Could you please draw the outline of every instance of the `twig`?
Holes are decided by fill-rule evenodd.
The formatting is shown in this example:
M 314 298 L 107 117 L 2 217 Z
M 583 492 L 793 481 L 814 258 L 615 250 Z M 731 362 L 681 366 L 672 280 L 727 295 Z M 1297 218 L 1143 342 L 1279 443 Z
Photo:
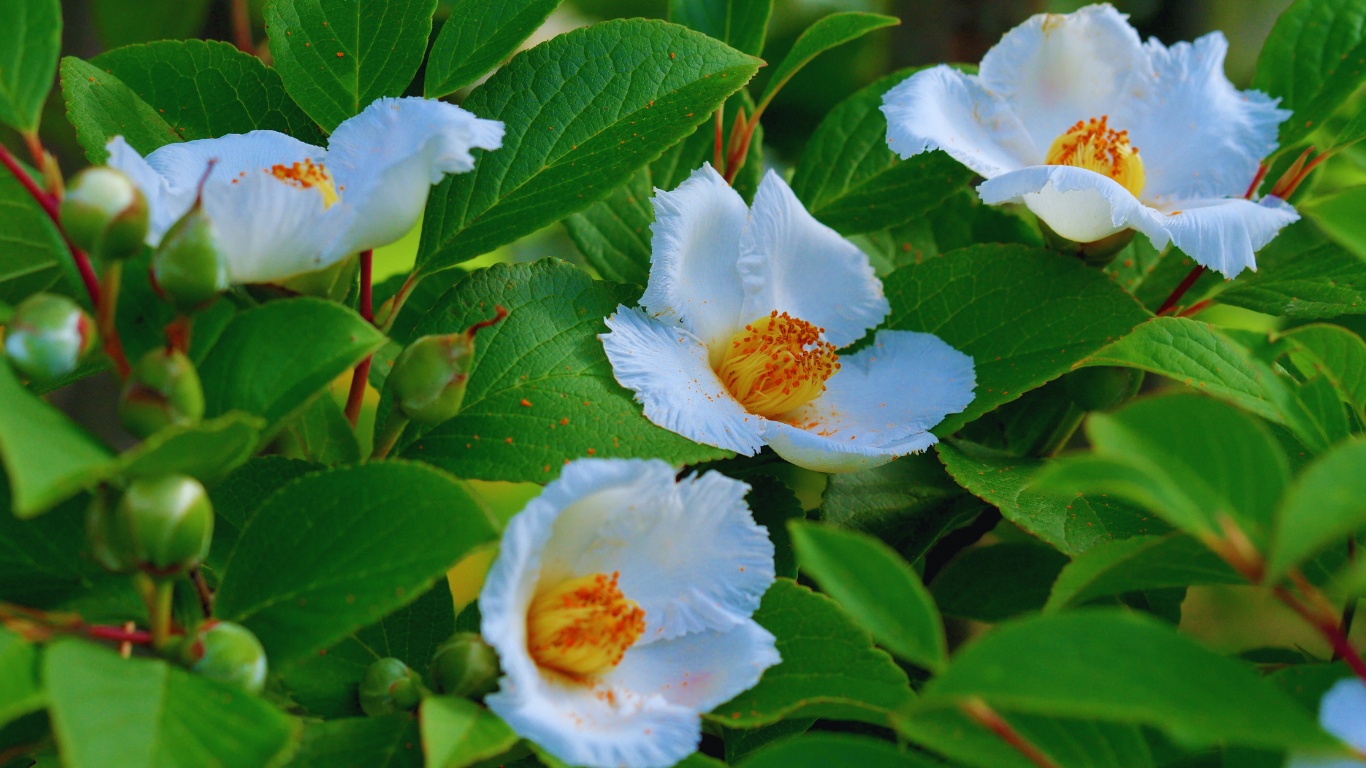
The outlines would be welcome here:
M 962 712 L 975 722 L 990 730 L 1032 763 L 1039 768 L 1059 768 L 1054 762 L 1016 730 L 982 699 L 974 697 L 959 705 Z
M 0 144 L 0 161 L 43 209 L 56 226 L 74 261 L 93 307 L 99 307 L 100 291 L 98 279 L 87 255 L 70 241 L 60 223 L 58 204 L 56 198 L 41 189 L 4 146 Z
M 357 425 L 373 355 L 362 360 L 355 368 L 344 413 L 353 428 Z M 367 322 L 374 323 L 372 282 L 373 250 L 367 250 L 360 253 L 360 292 L 358 310 L 360 314 Z
M 1156 315 L 1161 316 L 1168 312 L 1200 278 L 1206 270 L 1205 265 L 1197 265 L 1172 292 L 1158 309 Z

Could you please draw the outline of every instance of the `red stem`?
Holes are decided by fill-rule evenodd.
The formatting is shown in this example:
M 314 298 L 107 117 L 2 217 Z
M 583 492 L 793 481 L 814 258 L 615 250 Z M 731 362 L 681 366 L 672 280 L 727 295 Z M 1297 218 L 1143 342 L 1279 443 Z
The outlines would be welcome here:
M 84 630 L 85 634 L 94 639 L 107 640 L 117 642 L 145 645 L 151 643 L 152 637 L 151 633 L 147 631 L 135 630 L 131 631 L 118 627 L 95 625 L 87 625 Z
M 1056 764 L 1023 736 L 981 699 L 973 698 L 964 702 L 961 706 L 962 711 L 971 719 L 991 731 L 1039 768 L 1059 768 Z
M 1265 177 L 1269 169 L 1265 162 L 1259 165 L 1258 170 L 1248 188 L 1245 194 L 1245 199 L 1251 199 Z
M 715 128 L 713 166 L 720 173 L 724 174 L 726 169 L 724 160 L 723 139 L 724 105 L 715 112 Z
M 353 428 L 357 425 L 369 372 L 372 362 L 372 356 L 368 356 L 355 367 L 344 413 Z M 367 250 L 360 253 L 360 281 L 359 312 L 366 321 L 373 324 L 373 305 L 372 284 L 373 250 Z
M 1177 303 L 1204 273 L 1207 267 L 1201 265 L 1197 265 L 1165 300 L 1156 313 L 1159 317 L 1164 314 L 1174 307 Z
M 93 268 L 87 256 L 68 239 L 59 219 L 58 203 L 56 198 L 41 189 L 4 146 L 0 144 L 0 161 L 39 204 L 57 227 L 75 263 L 85 288 L 90 298 L 92 306 L 98 307 L 100 298 L 99 283 Z
M 1204 299 L 1179 312 L 1176 316 L 1181 317 L 1190 317 L 1195 315 L 1212 305 L 1213 301 L 1209 299 Z

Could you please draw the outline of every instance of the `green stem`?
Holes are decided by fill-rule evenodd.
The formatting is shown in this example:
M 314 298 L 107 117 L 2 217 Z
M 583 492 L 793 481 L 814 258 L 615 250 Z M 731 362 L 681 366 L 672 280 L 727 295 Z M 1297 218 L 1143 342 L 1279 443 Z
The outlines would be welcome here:
M 97 328 L 106 353 L 111 359 L 120 378 L 126 378 L 130 369 L 116 327 L 116 312 L 121 284 L 122 262 L 118 260 L 110 260 L 105 267 L 101 284 L 100 299 L 96 308 L 97 318 Z
M 408 418 L 404 416 L 395 408 L 391 413 L 388 419 L 383 432 L 376 440 L 370 459 L 375 460 L 385 458 L 393 447 L 409 422 Z
M 135 579 L 147 605 L 153 647 L 159 651 L 165 651 L 171 642 L 172 612 L 174 589 L 174 582 L 169 579 L 154 579 L 144 574 L 138 574 Z
M 1086 411 L 1074 404 L 1069 404 L 1067 412 L 1056 425 L 1036 454 L 1041 457 L 1054 457 L 1064 448 L 1082 423 L 1086 415 Z

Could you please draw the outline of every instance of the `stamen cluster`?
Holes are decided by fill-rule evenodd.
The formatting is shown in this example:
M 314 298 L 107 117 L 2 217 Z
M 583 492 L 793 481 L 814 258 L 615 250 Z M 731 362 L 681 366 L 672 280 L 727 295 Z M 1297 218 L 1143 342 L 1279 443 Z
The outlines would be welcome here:
M 619 573 L 609 575 L 599 573 L 568 580 L 543 592 L 534 599 L 527 613 L 527 649 L 533 660 L 540 666 L 580 679 L 614 668 L 645 630 L 644 611 L 624 596 L 618 585 Z
M 716 370 L 720 379 L 734 397 L 752 414 L 773 418 L 814 400 L 825 390 L 825 383 L 840 367 L 834 346 L 821 338 L 825 330 L 788 314 L 775 311 L 749 324 L 730 341 Z
M 1049 148 L 1045 161 L 1048 165 L 1065 165 L 1083 168 L 1112 178 L 1136 196 L 1141 193 L 1145 183 L 1143 163 L 1136 148 L 1132 146 L 1127 130 L 1115 131 L 1108 126 L 1108 116 L 1103 115 L 1099 118 L 1079 121 L 1056 139 Z

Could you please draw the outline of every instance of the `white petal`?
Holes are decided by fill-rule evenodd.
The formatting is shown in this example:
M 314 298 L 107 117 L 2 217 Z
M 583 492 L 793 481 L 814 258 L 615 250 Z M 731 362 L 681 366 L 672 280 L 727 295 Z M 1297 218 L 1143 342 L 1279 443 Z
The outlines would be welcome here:
M 765 436 L 776 453 L 794 464 L 817 471 L 842 472 L 877 466 L 905 454 L 924 450 L 938 439 L 929 431 L 948 414 L 962 411 L 972 401 L 976 378 L 972 359 L 930 333 L 879 331 L 873 345 L 841 360 L 841 369 L 827 383 L 827 390 L 815 401 L 784 416 L 783 422 L 765 422 Z
M 1010 104 L 1041 153 L 1046 152 L 1054 140 L 1077 121 L 1115 114 L 1121 105 L 1152 85 L 1151 69 L 1137 32 L 1127 23 L 1125 16 L 1108 5 L 1089 5 L 1071 14 L 1038 14 L 1011 30 L 984 56 L 979 69 L 981 85 Z
M 1239 92 L 1224 74 L 1224 60 L 1228 45 L 1222 34 L 1215 32 L 1190 43 L 1180 43 L 1168 48 L 1152 39 L 1145 46 L 1157 76 L 1154 86 L 1110 115 L 1113 128 L 1127 129 L 1144 162 L 1146 182 L 1141 198 L 1159 204 L 1178 199 L 1244 196 L 1261 160 L 1275 150 L 1278 127 L 1292 113 L 1275 107 L 1276 100 L 1256 91 Z
M 212 223 L 216 241 L 227 262 L 230 281 L 236 284 L 273 282 L 325 268 L 336 262 L 327 256 L 327 245 L 336 236 L 336 228 L 327 224 L 334 212 L 330 210 L 325 214 L 321 195 L 315 190 L 293 187 L 260 170 L 246 174 L 235 181 L 214 178 L 205 185 L 203 203 L 205 212 Z
M 125 173 L 143 193 L 149 207 L 149 229 L 146 239 L 147 245 L 156 246 L 165 232 L 192 204 L 195 192 L 194 188 L 182 188 L 172 191 L 169 182 L 154 170 L 141 155 L 129 145 L 122 136 L 116 136 L 106 144 L 109 156 L 106 164 Z
M 941 149 L 982 176 L 990 178 L 1006 172 L 1042 162 L 1047 145 L 1038 148 L 1009 105 L 1003 99 L 984 88 L 976 77 L 966 75 L 944 64 L 916 73 L 887 92 L 881 108 L 887 118 L 889 147 L 904 159 L 928 150 Z
M 773 635 L 752 620 L 748 619 L 730 630 L 724 632 L 712 631 L 695 633 L 676 639 L 637 646 L 628 651 L 619 666 L 611 672 L 604 682 L 637 692 L 658 694 L 670 702 L 701 712 L 708 712 L 757 684 L 765 669 L 781 662 Z
M 977 190 L 984 203 L 1022 202 L 1060 236 L 1079 242 L 1093 242 L 1127 228 L 1138 229 L 1148 235 L 1157 248 L 1165 247 L 1167 240 L 1165 230 L 1159 223 L 1159 213 L 1145 206 L 1126 189 L 1109 177 L 1089 170 L 1068 166 L 1034 166 L 990 179 L 978 186 Z
M 1319 722 L 1324 729 L 1359 750 L 1366 750 L 1366 686 L 1357 678 L 1339 680 L 1320 700 Z M 1329 758 L 1294 755 L 1285 768 L 1358 768 L 1366 766 L 1366 762 L 1341 758 Z
M 1180 212 L 1162 216 L 1162 222 L 1175 245 L 1197 262 L 1232 278 L 1245 269 L 1256 269 L 1254 253 L 1270 242 L 1282 228 L 1298 220 L 1299 216 L 1291 206 L 1275 197 L 1267 197 L 1258 202 L 1241 199 L 1189 200 L 1174 203 L 1181 208 Z
M 424 207 L 431 185 L 440 182 L 444 174 L 471 171 L 476 163 L 471 149 L 495 150 L 501 147 L 504 130 L 502 122 L 481 119 L 461 108 L 448 103 L 414 97 L 377 99 L 359 114 L 341 123 L 330 138 L 326 164 L 336 182 L 341 199 L 337 205 L 354 209 L 358 215 L 345 217 L 349 225 L 334 242 L 338 257 L 384 245 L 399 239 L 415 225 Z
M 641 310 L 619 306 L 617 312 L 605 320 L 610 332 L 600 336 L 617 382 L 635 393 L 635 399 L 644 405 L 644 415 L 657 425 L 700 443 L 752 456 L 763 446 L 759 418 L 748 413 L 730 394 L 711 368 L 708 350 L 698 338 L 682 327 L 646 317 Z
M 851 344 L 880 323 L 891 310 L 867 254 L 810 215 L 783 179 L 771 170 L 764 177 L 757 192 L 748 226 L 741 236 L 738 268 L 746 292 L 742 312 L 746 324 L 777 310 L 824 328 L 824 338 L 839 348 Z
M 741 196 L 731 188 L 710 164 L 706 164 L 671 192 L 656 190 L 652 202 L 656 219 L 651 226 L 652 250 L 650 274 L 641 305 L 649 314 L 691 330 L 709 349 L 723 344 L 749 321 L 740 316 L 743 296 L 737 267 L 740 237 L 749 213 Z

